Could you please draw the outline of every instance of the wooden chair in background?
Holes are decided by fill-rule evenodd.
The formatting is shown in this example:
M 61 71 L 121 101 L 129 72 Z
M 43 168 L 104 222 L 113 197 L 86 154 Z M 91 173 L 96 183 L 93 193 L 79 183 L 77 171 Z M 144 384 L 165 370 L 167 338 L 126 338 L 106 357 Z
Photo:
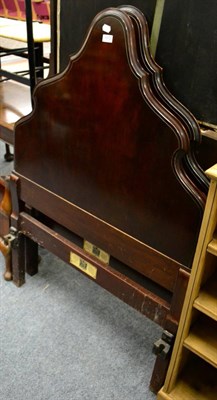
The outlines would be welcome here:
M 22 20 L 26 20 L 26 13 L 25 0 L 17 0 L 18 8 L 19 6 L 20 19 Z M 37 16 L 34 10 L 33 3 L 32 4 L 32 17 L 33 21 L 36 21 L 37 20 Z
M 0 16 L 8 18 L 16 19 L 21 20 L 26 20 L 25 0 L 0 0 Z M 50 1 L 38 0 L 40 1 L 34 0 L 30 2 L 32 3 L 32 17 L 33 21 L 49 22 L 50 20 Z
M 33 9 L 35 14 L 38 21 L 47 22 L 49 22 L 50 18 L 50 1 L 46 1 L 42 0 L 42 1 L 33 0 L 32 3 Z
M 10 225 L 10 221 L 9 217 L 11 213 L 11 200 L 9 186 L 9 177 L 7 176 L 5 177 L 0 177 L 0 250 L 5 259 L 5 267 L 6 265 L 4 276 L 5 280 L 11 280 L 12 277 L 11 272 L 11 264 L 10 245 L 8 241 L 6 239 L 7 233 L 8 235 Z
M 17 0 L 1 0 L 4 5 L 4 7 L 6 11 L 6 16 L 7 18 L 11 18 L 20 19 L 20 13 L 19 6 Z
M 0 17 L 6 17 L 7 16 L 6 12 L 6 8 L 4 3 L 3 0 L 0 0 Z

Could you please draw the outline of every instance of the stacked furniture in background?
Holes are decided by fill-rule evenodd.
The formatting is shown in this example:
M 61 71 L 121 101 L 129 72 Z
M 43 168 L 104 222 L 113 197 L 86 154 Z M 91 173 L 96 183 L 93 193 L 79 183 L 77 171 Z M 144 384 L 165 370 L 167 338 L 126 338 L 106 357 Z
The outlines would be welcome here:
M 7 18 L 13 18 L 18 19 L 20 16 L 20 12 L 19 7 L 17 1 L 18 0 L 1 0 L 1 7 L 4 12 L 4 14 L 3 16 Z
M 49 59 L 44 57 L 43 46 L 45 42 L 50 42 L 51 37 L 50 26 L 36 22 L 32 23 L 36 18 L 34 12 L 32 15 L 32 8 L 30 0 L 22 0 L 23 6 L 21 10 L 17 0 L 10 1 L 2 0 L 0 5 L 2 11 L 0 21 L 0 37 L 6 40 L 9 44 L 13 41 L 23 43 L 25 47 L 20 48 L 0 46 L 0 59 L 6 59 L 12 55 L 19 60 L 28 59 L 28 65 L 25 71 L 13 72 L 3 68 L 3 62 L 0 66 L 0 73 L 1 77 L 0 84 L 0 97 L 1 101 L 0 110 L 0 139 L 6 142 L 6 147 L 5 160 L 10 161 L 14 158 L 10 151 L 9 145 L 13 145 L 14 141 L 13 132 L 14 123 L 22 116 L 27 114 L 31 109 L 31 94 L 34 88 L 37 79 L 43 78 L 44 74 L 44 62 L 49 63 Z M 29 88 L 24 87 L 23 85 L 29 86 Z M 22 83 L 18 85 L 16 82 Z
M 36 15 L 37 20 L 44 22 L 49 22 L 50 18 L 50 1 L 48 0 L 34 0 L 32 3 L 33 9 Z M 22 0 L 18 0 L 20 1 Z
M 201 223 L 208 189 L 208 180 L 195 159 L 195 150 L 200 143 L 200 132 L 194 117 L 171 95 L 164 85 L 161 68 L 155 63 L 150 54 L 146 21 L 144 16 L 134 7 L 108 8 L 94 18 L 82 47 L 76 55 L 72 56 L 67 69 L 60 74 L 39 83 L 34 92 L 34 108 L 31 114 L 21 119 L 15 126 L 15 166 L 10 182 L 12 205 L 10 237 L 13 282 L 18 286 L 24 284 L 26 272 L 32 275 L 38 271 L 38 245 L 43 246 L 164 328 L 163 338 L 155 345 L 155 351 L 158 355 L 150 386 L 155 392 L 162 386 L 168 365 L 173 337 L 176 333 Z
M 207 172 L 211 182 L 197 247 L 195 255 L 179 326 L 172 356 L 164 386 L 158 394 L 158 400 L 177 400 L 182 399 L 189 400 L 193 399 L 202 400 L 215 400 L 217 393 L 217 268 L 217 164 L 210 168 Z
M 49 63 L 49 60 L 44 58 L 43 51 L 43 44 L 46 42 L 50 42 L 51 33 L 49 24 L 42 24 L 34 11 L 33 3 L 29 0 L 10 0 L 2 0 L 2 12 L 0 20 L 0 37 L 14 41 L 14 40 L 25 44 L 24 48 L 6 48 L 0 45 L 0 56 L 4 57 L 8 55 L 15 55 L 24 58 L 28 58 L 30 66 L 29 71 L 24 71 L 20 74 L 10 73 L 1 69 L 1 75 L 3 76 L 31 86 L 35 86 L 35 80 L 32 76 L 31 66 L 36 67 L 36 72 L 37 78 L 43 78 L 43 66 L 45 61 Z M 26 79 L 24 76 L 30 73 L 30 78 Z M 44 19 L 48 22 L 50 17 Z
M 27 114 L 32 110 L 30 88 L 17 82 L 8 81 L 0 84 L 0 139 L 6 143 L 6 152 L 4 157 L 6 161 L 13 161 L 13 155 L 10 151 L 9 145 L 14 145 L 14 124 L 22 117 Z
M 12 18 L 16 19 L 25 20 L 26 18 L 26 4 L 25 0 L 1 0 L 0 3 L 0 16 L 2 16 L 6 18 Z M 42 0 L 32 0 L 31 3 L 33 19 L 35 21 L 49 21 L 50 15 L 50 1 Z

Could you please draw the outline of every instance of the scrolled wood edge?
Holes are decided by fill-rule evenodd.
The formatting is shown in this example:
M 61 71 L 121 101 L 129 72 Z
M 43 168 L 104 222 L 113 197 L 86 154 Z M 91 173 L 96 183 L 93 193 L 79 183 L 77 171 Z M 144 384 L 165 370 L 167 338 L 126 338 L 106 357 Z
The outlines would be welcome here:
M 152 75 L 153 82 L 161 97 L 171 106 L 180 113 L 180 117 L 189 125 L 192 140 L 199 142 L 201 142 L 201 135 L 199 127 L 195 118 L 191 112 L 180 102 L 173 96 L 167 87 L 164 81 L 163 76 L 163 69 L 155 60 L 152 55 L 150 51 L 149 40 L 149 33 L 148 24 L 145 15 L 137 8 L 133 6 L 120 6 L 119 9 L 127 13 L 133 20 L 137 26 L 140 39 L 140 56 L 148 73 Z
M 194 184 L 185 171 L 181 164 L 184 163 L 184 157 L 190 154 L 190 142 L 188 133 L 181 121 L 166 108 L 157 98 L 154 94 L 151 87 L 148 74 L 141 65 L 138 59 L 136 48 L 136 38 L 133 24 L 129 16 L 118 8 L 107 8 L 96 15 L 90 26 L 85 39 L 81 48 L 76 54 L 71 56 L 69 63 L 65 70 L 55 76 L 42 81 L 37 84 L 33 93 L 33 108 L 32 113 L 20 120 L 16 125 L 17 126 L 24 123 L 34 117 L 36 108 L 38 95 L 44 86 L 52 85 L 62 80 L 68 74 L 73 74 L 73 63 L 77 61 L 83 54 L 87 45 L 89 39 L 95 27 L 95 25 L 107 17 L 113 18 L 121 24 L 125 38 L 125 44 L 129 67 L 138 81 L 143 99 L 159 118 L 165 122 L 173 131 L 177 140 L 177 153 L 179 157 L 174 157 L 174 171 L 176 171 L 175 175 L 185 189 L 195 200 L 202 209 L 204 202 L 200 200 L 203 198 L 203 194 Z M 175 165 L 177 159 L 179 159 L 179 164 Z M 16 128 L 15 130 L 15 145 L 16 143 Z M 173 156 L 171 153 L 171 159 Z
M 164 104 L 172 108 L 176 115 L 178 115 L 187 127 L 190 140 L 194 142 L 193 148 L 201 143 L 202 139 L 199 126 L 195 118 L 191 112 L 171 94 L 164 81 L 163 76 L 163 68 L 159 66 L 152 56 L 149 44 L 149 31 L 147 21 L 145 15 L 140 10 L 133 6 L 120 6 L 119 9 L 128 14 L 133 21 L 136 27 L 139 39 L 139 50 L 138 48 L 140 62 L 147 72 L 150 73 L 150 77 L 153 83 L 153 86 L 161 99 L 164 101 Z M 199 184 L 201 189 L 206 193 L 208 192 L 209 182 L 204 172 L 193 155 L 192 154 L 188 154 L 187 164 L 192 167 L 195 179 Z

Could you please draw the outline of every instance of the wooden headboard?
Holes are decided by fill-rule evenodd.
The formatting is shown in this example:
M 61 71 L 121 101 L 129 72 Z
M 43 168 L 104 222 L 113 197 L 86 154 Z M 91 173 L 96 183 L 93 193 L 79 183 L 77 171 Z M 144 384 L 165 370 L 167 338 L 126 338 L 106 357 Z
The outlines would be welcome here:
M 200 142 L 200 133 L 195 119 L 164 87 L 162 72 L 148 53 L 148 42 L 145 38 L 145 23 L 140 20 L 141 15 L 134 10 L 110 8 L 99 13 L 93 20 L 83 45 L 78 53 L 70 58 L 69 66 L 60 74 L 40 82 L 33 92 L 33 111 L 15 124 L 15 162 L 11 182 L 12 207 L 11 222 L 13 240 L 17 239 L 16 246 L 12 246 L 12 269 L 14 282 L 19 286 L 25 282 L 25 273 L 36 274 L 38 266 L 38 245 L 42 246 L 81 271 L 109 291 L 166 329 L 163 340 L 168 339 L 166 346 L 157 346 L 157 353 L 163 353 L 163 360 L 158 356 L 151 385 L 155 391 L 162 385 L 170 354 L 171 338 L 176 332 L 203 213 L 208 183 L 195 158 L 195 150 Z M 97 256 L 103 250 L 109 256 L 106 262 Z M 88 241 L 94 250 L 90 253 L 85 245 Z
M 128 16 L 116 9 L 106 9 L 93 20 L 86 39 L 80 51 L 70 59 L 69 65 L 63 73 L 38 84 L 33 96 L 34 108 L 32 113 L 18 122 L 15 131 L 15 172 L 21 179 L 20 199 L 82 237 L 96 244 L 121 261 L 172 291 L 179 266 L 190 267 L 195 248 L 203 210 L 204 200 L 203 194 L 194 185 L 184 167 L 184 158 L 190 151 L 190 140 L 185 125 L 163 105 L 154 94 L 151 88 L 149 77 L 138 60 L 133 24 Z M 49 197 L 49 193 L 55 194 L 69 210 L 69 216 L 53 202 L 41 202 L 40 190 Z M 30 182 L 36 192 L 25 190 L 26 182 Z M 167 270 L 168 276 L 161 280 Z

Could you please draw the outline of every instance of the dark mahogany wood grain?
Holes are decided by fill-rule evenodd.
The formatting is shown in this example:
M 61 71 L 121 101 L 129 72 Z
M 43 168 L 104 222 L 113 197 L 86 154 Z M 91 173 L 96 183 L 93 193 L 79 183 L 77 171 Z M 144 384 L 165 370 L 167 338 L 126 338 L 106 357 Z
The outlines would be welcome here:
M 70 265 L 70 253 L 71 251 L 81 257 L 86 261 L 89 262 L 97 268 L 97 276 L 94 281 L 125 302 L 163 327 L 169 310 L 169 304 L 151 292 L 132 281 L 113 269 L 113 268 L 101 262 L 94 257 L 90 255 L 67 239 L 49 229 L 47 226 L 34 219 L 26 213 L 20 213 L 20 220 L 26 237 L 32 239 L 59 257 L 64 261 Z
M 15 171 L 85 211 L 119 230 L 123 236 L 130 236 L 181 264 L 190 268 L 195 247 L 202 214 L 203 201 L 185 171 L 182 159 L 189 150 L 190 143 L 188 135 L 182 123 L 165 108 L 154 95 L 150 87 L 148 76 L 140 67 L 137 59 L 135 37 L 132 21 L 119 10 L 109 9 L 99 14 L 93 22 L 84 45 L 78 54 L 72 58 L 69 66 L 65 72 L 38 85 L 34 95 L 35 108 L 30 116 L 21 120 L 16 126 L 15 135 Z M 102 28 L 104 24 L 111 26 L 112 44 L 102 42 Z M 121 242 L 116 244 L 121 253 Z M 108 237 L 104 237 L 105 247 L 108 241 Z M 144 267 L 144 275 L 150 268 Z M 93 223 L 92 232 L 97 227 Z
M 161 285 L 172 292 L 174 287 L 174 282 L 176 281 L 178 272 L 182 265 L 176 261 L 159 252 L 133 237 L 128 235 L 111 225 L 71 203 L 21 176 L 18 185 L 19 197 L 25 204 L 34 205 L 34 208 L 81 237 L 93 243 L 118 259 Z
M 12 209 L 11 224 L 17 233 L 18 246 L 12 249 L 14 281 L 18 286 L 25 282 L 25 272 L 37 273 L 37 244 L 41 245 L 69 264 L 71 251 L 97 268 L 97 283 L 172 333 L 176 332 L 182 302 L 195 249 L 206 196 L 196 185 L 186 167 L 186 158 L 191 156 L 191 142 L 194 132 L 189 133 L 187 124 L 180 116 L 180 111 L 165 105 L 150 78 L 151 74 L 157 77 L 159 72 L 145 71 L 138 53 L 137 38 L 131 18 L 122 10 L 111 8 L 99 13 L 92 22 L 85 41 L 80 51 L 70 59 L 70 63 L 65 71 L 38 84 L 33 95 L 34 107 L 32 113 L 18 122 L 15 127 L 15 165 L 11 180 Z M 81 244 L 84 238 L 110 254 L 114 264 L 106 265 L 83 250 Z M 158 371 L 154 373 L 151 385 L 156 391 L 164 376 L 169 361 L 161 362 L 158 357 Z M 104 41 L 104 34 L 110 34 L 109 41 Z

